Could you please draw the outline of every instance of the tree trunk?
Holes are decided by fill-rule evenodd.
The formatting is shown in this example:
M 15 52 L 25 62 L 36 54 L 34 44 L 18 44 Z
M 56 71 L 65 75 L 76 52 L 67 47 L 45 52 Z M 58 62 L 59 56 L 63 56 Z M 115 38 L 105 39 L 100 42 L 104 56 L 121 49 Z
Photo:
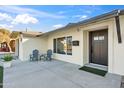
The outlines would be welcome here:
M 7 42 L 7 45 L 10 51 L 11 53 L 12 51 L 12 50 L 9 43 L 11 42 Z

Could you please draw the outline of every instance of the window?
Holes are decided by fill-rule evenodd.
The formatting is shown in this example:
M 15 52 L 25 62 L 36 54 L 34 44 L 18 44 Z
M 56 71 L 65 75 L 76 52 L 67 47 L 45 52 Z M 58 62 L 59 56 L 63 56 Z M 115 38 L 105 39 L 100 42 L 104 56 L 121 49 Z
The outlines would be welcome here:
M 67 37 L 67 55 L 72 55 L 72 36 L 68 36 L 70 37 Z
M 104 36 L 99 36 L 99 40 L 104 40 Z
M 58 38 L 57 41 L 57 53 L 62 54 L 66 54 L 66 49 L 67 51 L 66 47 L 67 49 L 66 38 L 64 37 L 60 38 Z
M 98 36 L 96 36 L 95 35 L 94 40 L 98 40 Z
M 63 54 L 72 55 L 72 36 L 67 36 L 69 37 L 64 37 L 58 38 L 53 40 L 53 49 L 54 53 Z
M 104 36 L 96 36 L 95 35 L 94 40 L 104 40 Z
M 54 39 L 53 42 L 53 49 L 54 47 L 53 52 L 56 53 L 56 39 Z

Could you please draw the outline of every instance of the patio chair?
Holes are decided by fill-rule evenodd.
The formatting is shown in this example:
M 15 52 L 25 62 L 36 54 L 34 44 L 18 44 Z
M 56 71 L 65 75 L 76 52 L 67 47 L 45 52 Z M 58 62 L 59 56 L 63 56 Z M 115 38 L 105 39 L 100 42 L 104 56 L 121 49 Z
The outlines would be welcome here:
M 47 52 L 46 56 L 44 56 L 46 60 L 47 60 L 51 61 L 52 59 L 52 50 L 50 48 L 48 51 L 47 49 Z
M 30 61 L 38 61 L 39 59 L 39 52 L 36 48 L 35 50 L 33 50 L 32 54 L 30 56 Z

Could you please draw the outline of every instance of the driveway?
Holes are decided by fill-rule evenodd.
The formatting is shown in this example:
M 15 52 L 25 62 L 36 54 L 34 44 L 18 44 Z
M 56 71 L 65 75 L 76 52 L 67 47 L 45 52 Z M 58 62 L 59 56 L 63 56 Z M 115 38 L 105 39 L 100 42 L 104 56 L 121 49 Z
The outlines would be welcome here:
M 108 88 L 109 87 L 120 87 L 120 85 L 121 77 L 117 75 L 109 74 L 108 74 L 104 77 L 103 77 L 93 74 L 83 71 L 77 69 L 81 67 L 78 65 L 73 64 L 65 62 L 54 60 L 51 62 L 22 62 L 18 61 L 14 62 L 12 67 L 10 68 L 4 69 L 4 83 L 3 87 L 14 88 L 84 88 L 95 87 L 95 88 L 99 87 L 103 88 L 104 87 Z

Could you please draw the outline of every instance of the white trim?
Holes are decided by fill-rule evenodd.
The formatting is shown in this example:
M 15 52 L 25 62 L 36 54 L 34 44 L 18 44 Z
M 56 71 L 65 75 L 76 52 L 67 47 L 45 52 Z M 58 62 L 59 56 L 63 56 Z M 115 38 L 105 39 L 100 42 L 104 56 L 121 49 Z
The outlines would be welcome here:
M 107 71 L 112 72 L 110 71 L 109 70 L 110 67 L 109 66 L 110 63 L 109 58 L 109 51 L 110 53 L 109 46 L 110 48 L 109 43 L 110 43 L 109 38 L 109 33 L 110 35 L 109 29 L 109 25 L 104 25 L 106 26 L 99 26 L 94 29 L 92 29 L 92 28 L 87 30 L 87 29 L 82 31 L 85 33 L 87 33 L 86 35 L 88 36 L 86 36 L 87 40 L 86 38 L 87 42 L 86 40 L 87 44 L 87 62 L 83 65 L 91 64 L 89 61 L 89 32 L 95 31 L 98 30 L 102 30 L 103 28 L 106 29 L 108 29 L 108 62 Z M 102 65 L 98 65 L 97 63 L 97 66 L 102 66 Z M 84 46 L 84 41 L 83 44 Z M 106 28 L 106 27 L 107 27 L 108 28 Z M 85 32 L 85 31 L 86 31 L 87 32 Z M 83 38 L 84 38 L 84 37 L 83 36 Z M 83 50 L 83 52 L 84 52 L 84 51 Z M 84 62 L 83 61 L 83 63 L 84 63 Z M 96 65 L 96 64 L 95 63 L 95 65 Z M 103 65 L 103 66 L 104 66 L 105 65 Z
M 108 71 L 108 66 L 101 65 L 93 63 L 89 63 L 89 64 L 84 65 L 87 66 L 100 69 L 103 70 Z
M 0 55 L 7 54 L 14 54 L 16 52 L 0 52 Z

